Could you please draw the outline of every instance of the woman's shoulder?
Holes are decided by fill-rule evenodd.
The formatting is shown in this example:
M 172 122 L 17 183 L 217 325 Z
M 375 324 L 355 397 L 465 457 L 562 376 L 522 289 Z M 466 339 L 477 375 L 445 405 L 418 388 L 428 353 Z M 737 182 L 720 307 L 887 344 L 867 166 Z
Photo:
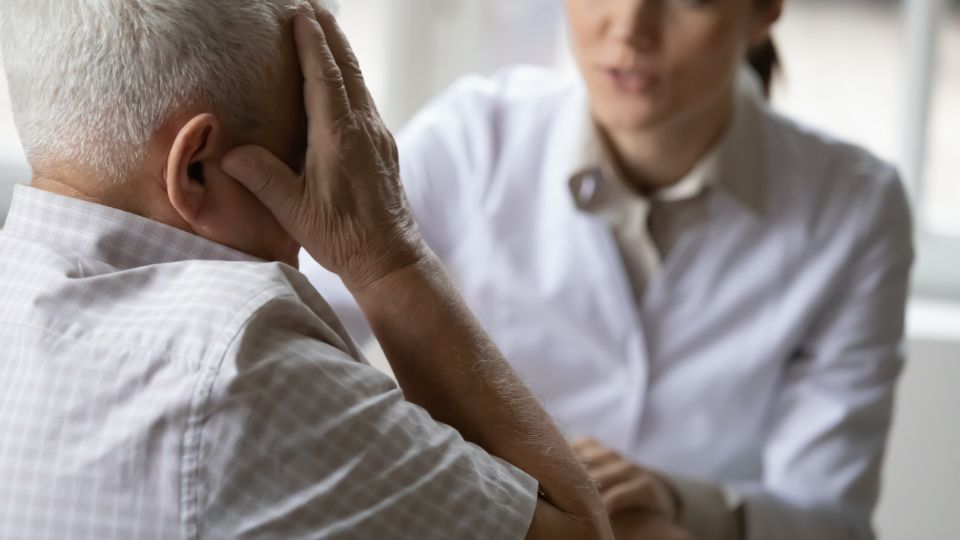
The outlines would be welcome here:
M 768 146 L 768 158 L 785 169 L 798 173 L 784 176 L 796 178 L 806 184 L 820 181 L 826 186 L 841 187 L 853 183 L 860 189 L 879 189 L 893 181 L 899 182 L 899 176 L 894 165 L 862 146 L 836 137 L 824 131 L 764 107 L 764 136 Z
M 909 229 L 911 220 L 906 191 L 896 167 L 891 163 L 865 148 L 765 108 L 764 113 L 764 132 L 768 177 L 780 184 L 776 189 L 782 211 L 789 207 L 815 221 L 823 231 L 829 231 L 843 223 L 870 222 Z

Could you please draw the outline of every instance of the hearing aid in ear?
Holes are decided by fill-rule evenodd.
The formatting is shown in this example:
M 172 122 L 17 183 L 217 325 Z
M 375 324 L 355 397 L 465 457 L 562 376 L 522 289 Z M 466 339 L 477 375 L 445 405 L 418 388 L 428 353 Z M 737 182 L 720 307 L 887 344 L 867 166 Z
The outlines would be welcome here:
M 203 164 L 200 162 L 196 162 L 188 165 L 187 174 L 189 179 L 196 182 L 202 186 L 205 185 L 205 180 L 203 170 Z

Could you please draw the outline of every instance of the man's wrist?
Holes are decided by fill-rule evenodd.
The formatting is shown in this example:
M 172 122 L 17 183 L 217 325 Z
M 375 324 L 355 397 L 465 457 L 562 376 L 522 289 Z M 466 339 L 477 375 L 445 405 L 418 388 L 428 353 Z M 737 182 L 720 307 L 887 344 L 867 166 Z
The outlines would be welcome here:
M 351 282 L 342 278 L 345 285 L 370 322 L 370 317 L 390 312 L 402 307 L 409 316 L 431 302 L 424 302 L 428 298 L 446 298 L 448 294 L 455 294 L 452 285 L 446 277 L 443 265 L 433 252 L 428 249 L 418 257 L 408 259 L 405 264 L 398 264 L 391 270 L 369 282 L 363 283 L 357 281 Z
M 382 254 L 377 256 L 368 256 L 368 260 L 356 265 L 354 269 L 341 272 L 340 277 L 346 287 L 355 297 L 369 291 L 381 288 L 392 281 L 396 281 L 395 277 L 407 273 L 412 269 L 435 263 L 435 257 L 428 247 L 418 238 L 415 240 L 398 242 L 390 249 L 383 250 Z

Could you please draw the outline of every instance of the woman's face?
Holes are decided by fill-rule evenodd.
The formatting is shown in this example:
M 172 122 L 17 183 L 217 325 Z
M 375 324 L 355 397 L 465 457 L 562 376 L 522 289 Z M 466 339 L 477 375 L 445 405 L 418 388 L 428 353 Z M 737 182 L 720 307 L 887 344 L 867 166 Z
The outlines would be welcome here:
M 567 0 L 567 11 L 574 54 L 591 96 L 593 113 L 600 124 L 609 130 L 648 130 L 684 121 L 723 105 L 732 90 L 738 68 L 750 47 L 762 43 L 779 13 L 781 1 L 745 0 Z

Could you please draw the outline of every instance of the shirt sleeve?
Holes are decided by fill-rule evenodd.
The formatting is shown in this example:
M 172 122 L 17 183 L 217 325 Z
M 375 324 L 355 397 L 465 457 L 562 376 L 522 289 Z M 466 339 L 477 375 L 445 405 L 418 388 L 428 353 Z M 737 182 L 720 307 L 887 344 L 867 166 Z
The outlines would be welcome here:
M 537 499 L 537 482 L 525 473 L 465 441 L 456 430 L 434 421 L 426 411 L 404 400 L 401 392 L 388 377 L 324 342 L 325 324 L 293 296 L 271 300 L 251 317 L 228 348 L 203 408 L 196 483 L 198 538 L 373 539 L 522 539 L 530 526 Z
M 679 501 L 679 524 L 697 540 L 741 540 L 745 537 L 742 528 L 742 504 L 737 495 L 732 491 L 710 483 L 688 478 L 671 475 L 664 476 Z
M 313 259 L 304 249 L 300 255 L 300 270 L 307 278 L 315 289 L 322 295 L 352 338 L 362 347 L 368 344 L 375 337 L 362 311 L 349 291 L 337 275 L 328 271 Z
M 856 200 L 850 214 L 859 220 L 858 243 L 851 248 L 849 271 L 838 283 L 835 294 L 822 309 L 798 352 L 787 368 L 763 454 L 764 485 L 740 487 L 744 499 L 747 538 L 751 540 L 872 540 L 871 516 L 879 494 L 879 478 L 892 412 L 895 384 L 902 367 L 905 305 L 913 254 L 911 218 L 903 189 L 895 172 L 890 168 L 876 180 L 880 186 Z

